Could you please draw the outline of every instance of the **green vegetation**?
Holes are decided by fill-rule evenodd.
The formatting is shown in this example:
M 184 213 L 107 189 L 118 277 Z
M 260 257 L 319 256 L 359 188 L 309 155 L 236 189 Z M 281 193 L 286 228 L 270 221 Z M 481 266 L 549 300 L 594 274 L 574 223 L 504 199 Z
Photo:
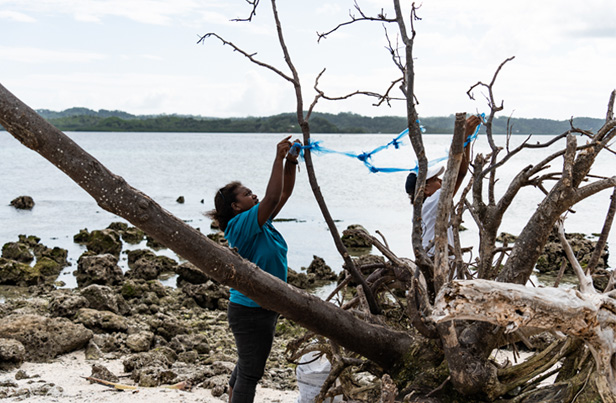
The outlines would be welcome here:
M 119 111 L 98 110 L 98 112 L 85 108 L 72 108 L 61 112 L 55 112 L 47 110 L 36 111 L 55 126 L 64 131 L 96 131 L 103 132 L 110 131 L 133 132 L 198 132 L 241 133 L 301 133 L 294 113 L 287 113 L 266 117 L 220 118 L 174 115 L 138 116 Z M 311 132 L 318 133 L 400 133 L 406 126 L 406 118 L 393 116 L 379 117 L 368 117 L 346 112 L 337 114 L 313 113 L 310 122 Z M 509 122 L 512 134 L 560 134 L 569 129 L 569 121 L 560 121 L 545 119 L 532 119 L 512 118 Z M 444 117 L 429 117 L 421 118 L 421 124 L 426 128 L 426 134 L 440 134 L 453 132 L 454 116 Z M 574 118 L 574 125 L 582 129 L 596 131 L 604 121 L 600 119 L 588 118 Z M 493 126 L 495 134 L 503 134 L 507 132 L 508 117 L 495 118 Z

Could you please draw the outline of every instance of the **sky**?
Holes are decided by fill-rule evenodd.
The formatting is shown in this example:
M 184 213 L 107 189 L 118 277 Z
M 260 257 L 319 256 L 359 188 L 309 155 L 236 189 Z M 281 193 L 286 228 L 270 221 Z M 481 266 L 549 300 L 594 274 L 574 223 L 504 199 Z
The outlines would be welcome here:
M 258 59 L 289 75 L 273 24 L 270 1 L 262 0 L 252 22 L 239 22 L 232 19 L 248 17 L 251 7 L 242 0 L 0 0 L 0 83 L 30 107 L 58 111 L 73 107 L 126 111 L 135 115 L 174 114 L 222 117 L 268 116 L 296 110 L 294 86 L 272 71 L 255 64 L 214 37 L 199 45 L 200 36 L 214 32 Z M 485 90 L 477 90 L 472 101 L 465 92 L 478 82 L 490 83 L 499 65 L 511 56 L 516 58 L 503 66 L 494 85 L 495 101 L 504 106 L 501 116 L 566 120 L 572 117 L 604 118 L 610 94 L 616 86 L 616 0 L 517 0 L 423 0 L 417 13 L 421 20 L 414 21 L 415 94 L 419 116 L 447 116 L 459 112 L 488 112 Z M 387 36 L 395 47 L 402 46 L 395 25 L 363 21 L 342 27 L 318 43 L 317 32 L 327 31 L 348 20 L 350 13 L 357 15 L 353 0 L 278 0 L 278 11 L 287 46 L 302 83 L 304 104 L 307 108 L 314 98 L 315 77 L 325 68 L 318 87 L 332 98 L 360 90 L 382 93 L 401 75 L 387 49 Z M 374 97 L 355 96 L 343 101 L 319 101 L 314 111 L 331 113 L 350 112 L 368 116 L 405 116 L 405 105 L 400 101 L 376 107 Z M 366 16 L 384 12 L 389 18 L 394 16 L 392 0 L 356 0 Z M 410 1 L 401 0 L 408 20 Z

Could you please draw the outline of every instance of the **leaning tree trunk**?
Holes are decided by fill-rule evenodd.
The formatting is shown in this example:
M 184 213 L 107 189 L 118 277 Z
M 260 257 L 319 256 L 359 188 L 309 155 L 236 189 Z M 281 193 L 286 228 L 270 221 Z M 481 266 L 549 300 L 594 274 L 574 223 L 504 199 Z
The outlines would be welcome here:
M 63 133 L 47 122 L 33 110 L 0 85 L 0 124 L 19 141 L 45 158 L 65 173 L 94 198 L 100 207 L 129 221 L 221 283 L 239 290 L 264 307 L 278 312 L 315 333 L 320 334 L 386 368 L 396 365 L 409 350 L 412 340 L 408 334 L 365 322 L 355 317 L 351 313 L 291 286 L 261 270 L 229 249 L 217 244 L 164 209 L 145 194 L 132 187 L 122 178 L 115 175 Z

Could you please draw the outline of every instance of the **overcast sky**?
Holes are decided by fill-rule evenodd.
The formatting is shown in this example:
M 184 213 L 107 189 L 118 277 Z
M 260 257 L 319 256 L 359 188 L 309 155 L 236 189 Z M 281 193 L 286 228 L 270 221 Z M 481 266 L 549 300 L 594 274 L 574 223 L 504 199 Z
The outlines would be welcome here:
M 242 0 L 0 0 L 0 83 L 33 108 L 59 111 L 76 105 L 93 109 L 123 110 L 134 114 L 189 114 L 218 117 L 266 116 L 295 110 L 293 87 L 275 74 L 254 64 L 213 38 L 202 45 L 196 44 L 200 36 L 213 31 L 284 72 L 288 72 L 276 39 L 269 1 L 263 0 L 253 22 L 232 22 L 233 18 L 246 17 L 250 9 Z M 465 93 L 477 81 L 489 82 L 499 64 L 509 57 L 516 57 L 503 68 L 495 86 L 497 102 L 504 101 L 503 115 L 528 118 L 537 117 L 565 120 L 573 116 L 604 117 L 610 93 L 616 86 L 616 0 L 509 0 L 424 0 L 418 13 L 422 20 L 415 22 L 416 93 L 420 116 L 445 116 L 458 112 L 488 112 L 485 98 L 479 91 L 474 102 Z M 357 90 L 383 92 L 399 75 L 386 49 L 385 29 L 381 23 L 362 22 L 343 28 L 318 44 L 316 32 L 327 31 L 346 20 L 353 9 L 353 0 L 278 0 L 279 12 L 291 56 L 301 76 L 306 106 L 312 101 L 314 78 L 325 67 L 320 88 L 333 97 Z M 402 103 L 374 108 L 372 98 L 356 97 L 344 102 L 321 101 L 315 110 L 329 113 L 350 112 L 371 116 L 406 114 Z M 356 0 L 368 16 L 383 10 L 389 16 L 394 16 L 391 0 Z M 386 27 L 391 39 L 396 42 L 396 26 Z

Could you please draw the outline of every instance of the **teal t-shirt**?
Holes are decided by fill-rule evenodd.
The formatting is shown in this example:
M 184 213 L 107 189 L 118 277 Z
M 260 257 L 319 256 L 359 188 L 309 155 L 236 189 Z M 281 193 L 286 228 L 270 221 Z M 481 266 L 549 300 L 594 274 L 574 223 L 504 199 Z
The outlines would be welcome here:
M 228 223 L 225 231 L 225 235 L 230 247 L 237 248 L 239 254 L 244 258 L 252 262 L 265 271 L 286 282 L 287 278 L 287 245 L 283 237 L 274 227 L 270 219 L 261 227 L 258 223 L 258 204 L 247 211 L 241 213 L 231 219 Z M 257 303 L 231 287 L 230 294 L 230 301 L 239 304 L 250 307 L 260 307 Z

